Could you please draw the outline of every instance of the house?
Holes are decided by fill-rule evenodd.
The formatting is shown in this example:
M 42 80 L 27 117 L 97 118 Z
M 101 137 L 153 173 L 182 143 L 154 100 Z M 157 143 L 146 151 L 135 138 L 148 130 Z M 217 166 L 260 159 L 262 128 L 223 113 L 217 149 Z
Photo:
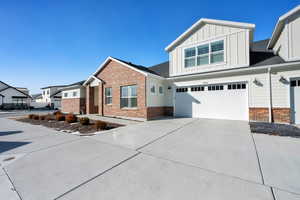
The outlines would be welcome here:
M 148 68 L 118 59 L 109 56 L 90 77 L 85 81 L 84 85 L 86 88 L 86 109 L 87 113 L 92 114 L 94 113 L 106 116 L 119 117 L 135 119 L 152 119 L 164 115 L 172 115 L 172 85 L 169 81 L 158 73 L 158 66 L 155 72 L 152 68 Z
M 69 85 L 57 85 L 55 86 L 49 86 L 41 88 L 42 90 L 42 98 L 41 102 L 46 103 L 48 103 L 49 106 L 54 109 L 59 109 L 61 106 L 61 89 Z
M 29 94 L 29 93 L 28 89 L 24 88 L 18 88 L 8 85 L 8 84 L 1 81 L 0 82 L 0 105 L 2 109 L 26 109 L 29 107 L 30 103 L 31 97 Z
M 165 115 L 173 115 L 177 117 L 187 117 L 271 122 L 300 123 L 300 49 L 299 45 L 300 39 L 300 5 L 279 18 L 271 38 L 259 41 L 253 41 L 255 24 L 202 18 L 172 42 L 165 49 L 169 56 L 169 61 L 148 68 L 111 57 L 107 58 L 99 67 L 83 84 L 86 88 L 86 112 L 90 114 L 97 114 L 107 116 L 113 116 L 137 119 L 151 119 Z
M 85 86 L 84 88 L 83 83 L 86 81 L 81 81 L 68 85 L 70 86 L 64 87 L 65 88 L 61 89 L 62 93 L 61 110 L 62 112 L 67 113 L 84 114 L 86 111 L 85 107 L 86 105 L 85 99 L 86 91 Z
M 30 95 L 32 96 L 32 102 L 37 102 L 38 103 L 43 101 L 43 97 L 41 93 L 37 94 Z

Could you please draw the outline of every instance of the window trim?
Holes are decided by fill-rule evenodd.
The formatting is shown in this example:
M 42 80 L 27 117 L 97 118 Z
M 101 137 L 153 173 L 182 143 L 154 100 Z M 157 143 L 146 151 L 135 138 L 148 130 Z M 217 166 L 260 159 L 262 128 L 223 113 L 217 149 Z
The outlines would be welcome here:
M 207 40 L 200 43 L 196 43 L 186 46 L 182 48 L 182 55 L 183 59 L 182 64 L 183 68 L 186 69 L 198 67 L 198 68 L 201 67 L 202 68 L 208 66 L 212 66 L 223 65 L 227 62 L 226 59 L 226 52 L 227 54 L 226 47 L 226 39 L 225 37 L 221 37 L 213 40 Z M 185 59 L 186 61 L 185 54 L 185 49 L 195 48 L 196 50 L 196 55 L 189 58 L 194 58 L 195 60 L 195 64 L 194 66 L 186 67 L 185 64 Z M 211 52 L 211 44 L 219 41 L 223 41 L 223 50 L 214 52 Z M 211 56 L 214 54 L 220 53 L 218 52 L 223 52 L 223 61 L 219 62 L 211 63 Z M 198 52 L 198 47 L 207 44 L 208 44 L 209 50 L 208 54 L 199 55 L 197 54 Z M 197 58 L 207 56 L 208 55 L 208 58 L 209 64 L 197 65 Z
M 105 103 L 105 105 L 112 105 L 112 98 L 113 100 L 112 94 L 112 87 L 107 87 L 104 89 L 104 93 L 105 99 L 104 97 Z M 106 90 L 109 89 L 111 90 L 110 92 L 110 96 L 107 96 Z M 107 98 L 111 98 L 111 103 L 107 103 Z
M 156 85 L 157 84 L 151 83 L 150 84 L 150 94 L 152 95 L 156 95 L 157 94 Z M 152 88 L 154 87 L 154 92 L 152 92 Z
M 126 85 L 120 86 L 120 105 L 119 105 L 121 109 L 137 109 L 138 107 L 138 84 L 134 84 L 132 85 Z M 137 105 L 135 107 L 131 107 L 127 106 L 122 107 L 121 102 L 122 98 L 128 98 L 126 99 L 136 98 Z M 126 97 L 122 97 L 122 88 L 125 87 L 129 87 L 132 86 L 136 86 L 136 96 L 131 96 L 132 94 L 131 95 L 131 90 L 132 89 L 128 90 L 128 96 Z
M 164 95 L 164 86 L 163 85 L 159 85 L 158 88 L 158 94 L 160 95 Z M 160 93 L 160 88 L 162 88 L 162 93 Z

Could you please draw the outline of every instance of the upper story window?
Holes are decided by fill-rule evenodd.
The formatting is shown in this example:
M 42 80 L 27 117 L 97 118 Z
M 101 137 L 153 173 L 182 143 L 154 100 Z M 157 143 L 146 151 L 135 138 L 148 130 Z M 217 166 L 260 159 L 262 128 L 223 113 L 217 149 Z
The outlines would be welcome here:
M 43 95 L 45 95 L 45 91 L 43 91 Z
M 224 60 L 224 40 L 220 40 L 220 41 L 213 42 L 206 44 L 201 45 L 196 47 L 188 48 L 184 50 L 184 65 L 186 68 L 191 67 L 205 65 L 212 64 L 225 61 Z
M 48 96 L 50 93 L 50 91 L 48 89 L 47 92 Z
M 163 95 L 164 94 L 164 90 L 163 86 L 159 86 L 159 94 Z
M 64 97 L 68 97 L 68 92 L 65 92 L 64 95 Z
M 77 92 L 75 90 L 73 93 L 73 97 L 76 97 L 77 96 Z
M 109 88 L 105 88 L 105 103 L 108 104 L 112 104 L 112 88 L 111 87 Z

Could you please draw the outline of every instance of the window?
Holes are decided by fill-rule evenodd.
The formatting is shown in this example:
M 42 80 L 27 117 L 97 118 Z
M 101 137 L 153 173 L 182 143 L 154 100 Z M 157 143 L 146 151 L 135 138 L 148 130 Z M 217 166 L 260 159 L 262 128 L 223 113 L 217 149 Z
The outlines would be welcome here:
M 300 80 L 295 80 L 291 81 L 291 87 L 295 87 L 300 86 Z
M 73 93 L 73 97 L 76 97 L 77 96 L 77 92 L 75 90 Z
M 43 91 L 43 95 L 45 95 L 45 91 Z
M 47 92 L 48 96 L 50 92 L 48 89 Z
M 219 40 L 221 41 L 218 41 L 202 45 L 196 47 L 188 48 L 184 50 L 184 65 L 186 68 L 191 67 L 204 65 L 216 63 L 225 61 L 224 60 L 224 40 Z
M 68 93 L 66 91 L 64 94 L 65 99 L 67 96 L 68 98 Z
M 121 108 L 133 108 L 137 107 L 137 85 L 133 85 L 129 86 L 122 86 L 121 89 L 121 104 Z
M 163 86 L 159 86 L 159 94 L 163 94 L 164 93 Z
M 150 92 L 151 90 L 151 94 L 155 94 L 156 93 L 156 89 L 154 83 L 152 86 L 151 84 Z
M 237 90 L 235 89 L 239 90 L 242 89 L 246 89 L 246 84 L 244 83 L 233 83 L 235 84 L 230 84 L 227 86 L 228 90 Z
M 222 85 L 210 85 L 212 86 L 208 86 L 208 91 L 222 90 L 224 90 L 224 86 Z
M 105 104 L 112 104 L 112 88 L 105 88 Z
M 188 88 L 177 88 L 176 91 L 177 93 L 186 92 L 188 91 Z
M 191 91 L 193 92 L 200 91 L 204 91 L 204 86 L 194 86 L 196 87 L 191 87 Z

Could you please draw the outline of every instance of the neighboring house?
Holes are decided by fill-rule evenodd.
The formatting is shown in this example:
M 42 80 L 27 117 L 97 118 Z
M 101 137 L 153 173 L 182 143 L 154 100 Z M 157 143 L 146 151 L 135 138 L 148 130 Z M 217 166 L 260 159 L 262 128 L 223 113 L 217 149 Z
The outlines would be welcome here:
M 41 102 L 46 103 L 48 103 L 48 105 L 55 109 L 60 109 L 61 105 L 61 89 L 67 86 L 68 85 L 59 85 L 55 86 L 49 86 L 42 88 L 42 98 Z
M 86 91 L 84 86 L 83 85 L 84 81 L 79 81 L 81 82 L 74 83 L 62 89 L 61 88 L 62 93 L 61 110 L 61 111 L 65 113 L 83 114 L 86 112 L 85 105 L 86 107 L 85 99 Z
M 21 88 L 22 90 L 19 89 L 15 87 L 9 85 L 1 81 L 0 82 L 0 103 L 2 108 L 5 109 L 25 109 L 29 107 L 31 99 L 31 96 L 25 91 L 29 91 L 25 88 Z
M 299 45 L 300 39 L 300 5 L 280 18 L 270 40 L 253 42 L 253 37 L 255 25 L 251 24 L 207 19 L 201 19 L 164 49 L 169 53 L 170 63 L 169 69 L 170 73 L 168 80 L 172 80 L 176 88 L 174 99 L 175 116 L 241 120 L 270 121 L 290 123 L 300 123 L 300 92 L 299 88 L 300 76 L 300 49 Z
M 292 123 L 300 123 L 300 45 L 300 5 L 280 18 L 270 39 L 253 42 L 255 24 L 208 19 L 201 19 L 193 25 L 164 49 L 169 53 L 169 61 L 149 68 L 132 64 L 109 56 L 101 66 L 85 81 L 86 91 L 86 107 L 87 113 L 95 113 L 106 116 L 112 116 L 132 118 L 152 119 L 164 115 L 173 114 L 178 117 L 187 117 L 255 121 L 262 121 Z
M 172 115 L 172 96 L 171 83 L 159 74 L 149 68 L 141 66 L 135 65 L 131 63 L 114 58 L 108 57 L 99 67 L 94 74 L 87 79 L 84 84 L 86 87 L 86 109 L 88 114 L 95 113 L 106 116 L 120 117 L 136 119 L 150 119 L 165 115 Z
M 31 95 L 32 97 L 32 102 L 37 102 L 38 103 L 43 101 L 43 97 L 42 94 L 35 94 Z

